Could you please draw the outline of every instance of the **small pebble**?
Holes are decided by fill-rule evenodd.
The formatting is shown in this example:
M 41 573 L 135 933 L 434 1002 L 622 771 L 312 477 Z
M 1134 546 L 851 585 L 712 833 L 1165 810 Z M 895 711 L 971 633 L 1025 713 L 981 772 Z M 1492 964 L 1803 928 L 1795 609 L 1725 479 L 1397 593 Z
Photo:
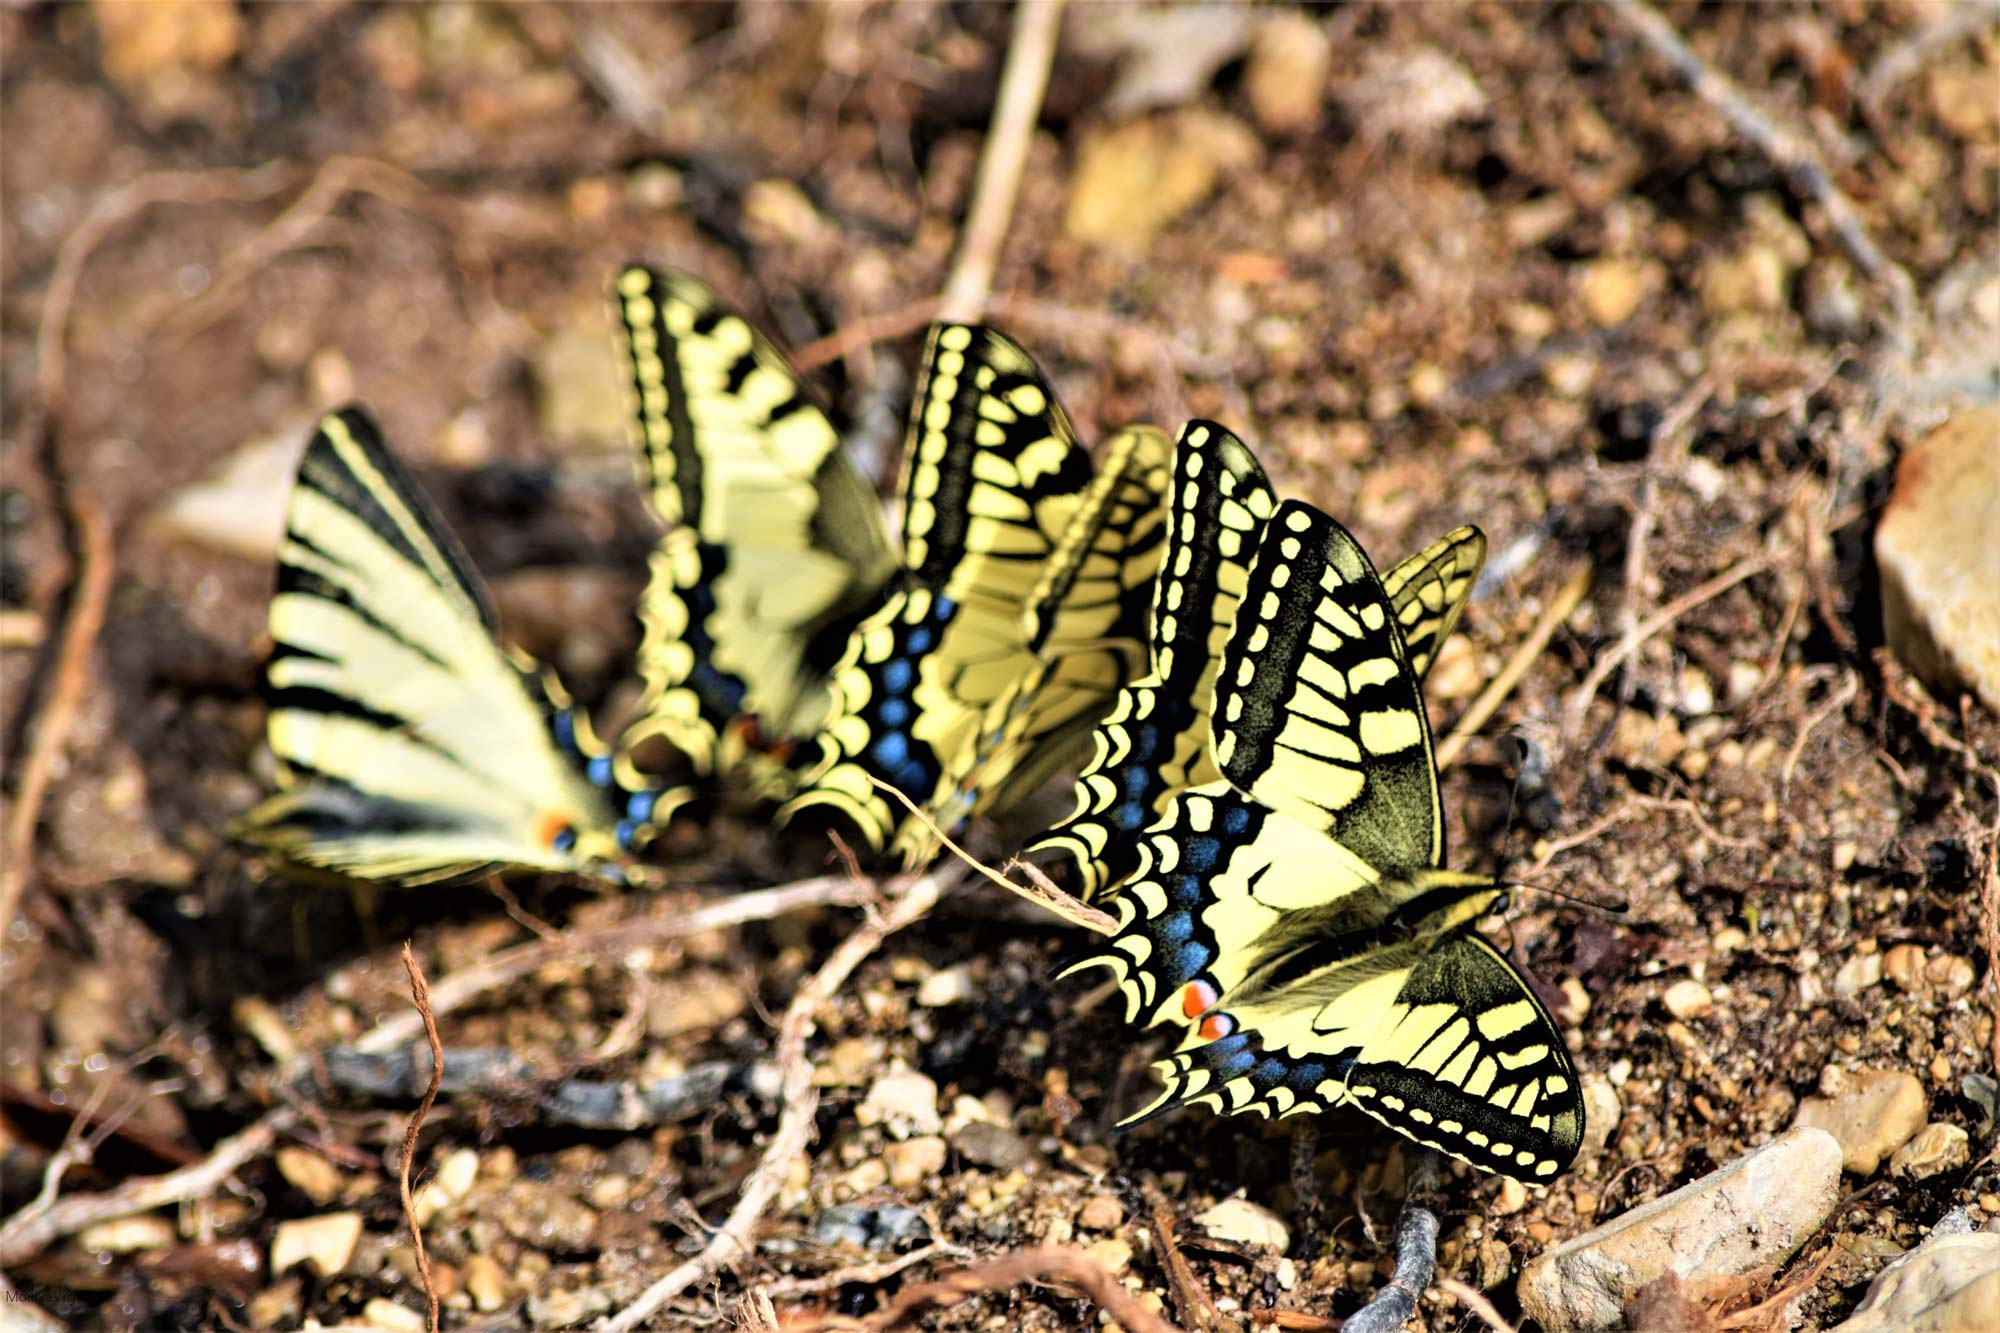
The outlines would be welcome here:
M 491 1313 L 504 1307 L 511 1298 L 511 1284 L 504 1269 L 491 1255 L 476 1253 L 468 1258 L 461 1272 L 461 1279 L 477 1310 L 482 1313 Z
M 1114 1195 L 1098 1195 L 1087 1201 L 1077 1215 L 1077 1226 L 1087 1230 L 1108 1231 L 1116 1228 L 1123 1222 L 1125 1214 L 1122 1202 Z
M 1025 1139 L 1007 1127 L 988 1121 L 972 1121 L 951 1134 L 951 1145 L 972 1164 L 1012 1171 L 1025 1165 L 1032 1159 L 1032 1149 Z
M 1853 956 L 1837 970 L 1831 984 L 1832 993 L 1838 998 L 1849 999 L 1880 981 L 1884 973 L 1884 958 L 1878 952 Z
M 1241 1197 L 1227 1199 L 1196 1215 L 1192 1220 L 1214 1238 L 1250 1245 L 1266 1246 L 1282 1254 L 1290 1248 L 1290 1228 L 1270 1210 Z
M 865 1195 L 888 1182 L 888 1167 L 883 1157 L 869 1157 L 844 1174 L 839 1181 L 840 1186 L 851 1196 Z
M 1686 1019 L 1710 1012 L 1713 1006 L 1713 998 L 1709 988 L 1702 983 L 1691 979 L 1685 979 L 1675 982 L 1667 988 L 1662 998 L 1663 1005 L 1676 1019 Z
M 361 1318 L 364 1327 L 389 1333 L 423 1333 L 427 1326 L 424 1314 L 391 1300 L 378 1297 L 369 1300 L 363 1308 Z
M 277 1275 L 298 1264 L 309 1263 L 323 1276 L 330 1277 L 342 1271 L 352 1257 L 362 1233 L 363 1221 L 359 1212 L 344 1211 L 280 1223 L 274 1231 L 270 1254 L 270 1270 Z
M 1492 1212 L 1497 1215 L 1508 1216 L 1518 1213 L 1527 1205 L 1529 1196 L 1525 1184 L 1511 1177 L 1503 1177 L 1497 1195 L 1492 1207 Z
M 922 1216 L 910 1208 L 899 1206 L 872 1207 L 858 1204 L 844 1204 L 826 1208 L 814 1222 L 812 1234 L 817 1243 L 828 1246 L 846 1244 L 871 1252 L 911 1248 L 929 1241 L 931 1233 Z
M 1922 947 L 1908 942 L 1891 947 L 1883 957 L 1883 972 L 1887 979 L 1900 990 L 1907 992 L 1916 990 L 1923 983 L 1925 959 Z
M 892 1144 L 883 1149 L 883 1160 L 886 1164 L 888 1184 L 904 1192 L 916 1190 L 930 1177 L 943 1170 L 947 1157 L 947 1145 L 941 1137 L 927 1135 Z
M 178 1238 L 172 1224 L 165 1218 L 149 1213 L 99 1223 L 84 1229 L 78 1237 L 82 1249 L 95 1254 L 128 1254 L 163 1248 L 175 1243 Z
M 333 1201 L 340 1194 L 345 1178 L 344 1174 L 323 1156 L 299 1145 L 286 1145 L 276 1152 L 276 1165 L 281 1176 L 315 1203 L 322 1206 Z
M 1084 1248 L 1086 1256 L 1105 1270 L 1115 1275 L 1124 1271 L 1133 1257 L 1133 1249 L 1130 1243 L 1120 1238 L 1112 1237 L 1093 1242 Z
M 969 968 L 961 964 L 932 974 L 923 981 L 918 990 L 917 1001 L 920 1007 L 935 1008 L 972 1003 L 977 997 L 977 990 Z
M 856 1118 L 863 1126 L 880 1124 L 894 1137 L 900 1138 L 937 1133 L 943 1128 L 937 1105 L 937 1087 L 933 1080 L 914 1070 L 898 1068 L 876 1080 L 856 1110 Z
M 1927 1125 L 1892 1154 L 1890 1161 L 1891 1175 L 1920 1180 L 1965 1166 L 1970 1160 L 1969 1135 L 1963 1127 L 1947 1122 L 1934 1122 Z

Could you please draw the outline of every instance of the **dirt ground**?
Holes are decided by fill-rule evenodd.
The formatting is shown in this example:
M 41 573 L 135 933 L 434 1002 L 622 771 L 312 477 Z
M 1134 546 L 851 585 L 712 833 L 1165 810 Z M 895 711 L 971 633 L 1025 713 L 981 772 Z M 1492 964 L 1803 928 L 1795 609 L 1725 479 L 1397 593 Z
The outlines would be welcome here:
M 1964 1080 L 1994 1067 L 1994 941 L 1981 933 L 2000 726 L 1974 704 L 1932 699 L 1885 653 L 1870 536 L 1901 450 L 1980 380 L 2000 315 L 2000 36 L 1939 3 L 1664 8 L 1696 52 L 1816 154 L 1915 298 L 1903 317 L 1787 177 L 1604 9 L 1477 4 L 1179 15 L 1169 35 L 1128 8 L 1070 14 L 996 278 L 992 316 L 1041 358 L 1087 439 L 1132 419 L 1218 418 L 1252 441 L 1280 489 L 1329 508 L 1384 562 L 1468 520 L 1489 533 L 1498 574 L 1432 676 L 1433 721 L 1446 732 L 1583 568 L 1589 590 L 1444 776 L 1455 863 L 1533 885 L 1487 930 L 1542 980 L 1579 1065 L 1615 1103 L 1568 1176 L 1524 1194 L 1466 1170 L 1449 1175 L 1440 1268 L 1518 1319 L 1512 1279 L 1533 1256 L 1764 1143 L 1842 1069 L 1915 1075 L 1932 1119 L 1970 1131 L 1972 1163 L 1926 1177 L 1848 1173 L 1838 1209 L 1790 1266 L 1725 1294 L 1738 1310 L 1794 1285 L 1806 1327 L 1837 1323 L 1881 1268 L 1954 1206 L 2000 1213 L 1991 1125 Z M 884 315 L 882 340 L 846 339 L 816 378 L 885 478 L 926 311 L 949 269 L 1006 48 L 1009 11 L 981 4 L 367 6 L 323 3 L 0 7 L 3 734 L 13 812 L 44 716 L 73 694 L 1 959 L 4 1212 L 30 1206 L 71 1130 L 65 1199 L 186 1166 L 287 1101 L 293 1126 L 199 1199 L 51 1242 L 9 1267 L 13 1290 L 78 1328 L 409 1327 L 424 1306 L 396 1181 L 416 1089 L 337 1050 L 411 1005 L 397 950 L 406 938 L 434 984 L 537 935 L 658 919 L 828 870 L 831 853 L 725 808 L 669 837 L 666 893 L 617 897 L 550 879 L 356 897 L 272 878 L 220 836 L 267 782 L 259 696 L 274 455 L 337 401 L 368 403 L 493 582 L 510 631 L 609 719 L 630 707 L 631 604 L 653 533 L 626 466 L 600 292 L 615 263 L 640 256 L 700 273 L 793 348 Z M 768 1327 L 826 1314 L 865 1317 L 906 1286 L 969 1261 L 1070 1241 L 1189 1329 L 1205 1290 L 1223 1318 L 1352 1312 L 1387 1274 L 1402 1142 L 1345 1113 L 1321 1126 L 1316 1227 L 1294 1208 L 1289 1128 L 1190 1113 L 1117 1134 L 1155 1054 L 1088 985 L 1051 979 L 1085 937 L 986 888 L 966 888 L 867 958 L 818 1014 L 816 1130 L 741 1263 L 675 1299 L 662 1325 Z M 563 955 L 442 1019 L 447 1048 L 515 1057 L 495 1080 L 439 1099 L 413 1156 L 446 1327 L 570 1326 L 612 1311 L 709 1241 L 778 1122 L 767 1076 L 779 1015 L 859 915 L 827 907 L 593 959 Z M 634 1084 L 720 1069 L 709 1093 L 634 1130 L 564 1124 L 546 1102 L 575 1081 Z M 1061 1281 L 1000 1286 L 926 1317 L 933 1328 L 1088 1328 L 1095 1310 Z M 1193 1217 L 1239 1191 L 1292 1225 L 1291 1254 L 1203 1234 Z M 336 1273 L 272 1269 L 283 1226 L 357 1216 Z M 189 489 L 247 458 L 245 480 L 196 522 L 172 517 Z M 1433 1293 L 1419 1313 L 1430 1330 L 1482 1327 L 1465 1306 Z M 1631 629 L 1680 606 L 1616 665 L 1592 675 Z M 1032 827 L 973 830 L 996 862 Z M 59 664 L 102 592 L 95 645 Z M 316 1051 L 304 1084 L 277 1071 Z

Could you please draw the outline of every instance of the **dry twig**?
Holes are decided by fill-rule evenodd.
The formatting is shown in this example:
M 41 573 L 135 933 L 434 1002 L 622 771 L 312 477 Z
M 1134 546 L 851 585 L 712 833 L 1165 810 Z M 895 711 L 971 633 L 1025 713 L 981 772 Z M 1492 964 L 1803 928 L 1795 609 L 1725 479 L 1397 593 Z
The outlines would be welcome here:
M 891 934 L 921 918 L 936 902 L 945 882 L 940 874 L 931 873 L 905 879 L 900 895 L 893 896 L 885 911 L 874 913 L 831 953 L 817 973 L 797 989 L 780 1026 L 776 1055 L 784 1074 L 780 1100 L 784 1108 L 777 1129 L 727 1217 L 698 1255 L 657 1280 L 625 1309 L 594 1326 L 598 1333 L 631 1333 L 682 1291 L 708 1278 L 735 1258 L 752 1254 L 752 1231 L 778 1193 L 794 1159 L 807 1147 L 819 1096 L 813 1085 L 813 1067 L 804 1050 L 816 1010 L 842 985 L 849 974 Z
M 1144 1192 L 1149 1208 L 1153 1231 L 1173 1288 L 1180 1317 L 1198 1329 L 1214 1329 L 1226 1333 L 1240 1333 L 1240 1325 L 1222 1315 L 1206 1288 L 1196 1277 L 1176 1239 L 1176 1222 L 1171 1203 L 1157 1185 L 1148 1182 Z
M 1016 8 L 1010 42 L 986 142 L 981 156 L 959 252 L 938 304 L 937 318 L 955 322 L 978 322 L 989 294 L 1039 112 L 1059 34 L 1063 0 L 1023 0 Z
M 1835 185 L 1815 148 L 1802 136 L 1778 125 L 1690 48 L 1670 23 L 1642 0 L 1609 0 L 1609 5 L 1642 42 L 1702 100 L 1719 110 L 1735 133 L 1772 163 L 1799 195 L 1821 208 L 1836 240 L 1862 272 L 1889 292 L 1894 326 L 1889 332 L 1901 357 L 1907 357 L 1914 343 L 1917 314 L 1914 284 L 1908 272 L 1880 251 L 1850 201 Z
M 892 785 L 870 775 L 868 780 L 886 795 L 899 803 L 933 835 L 939 843 L 969 868 L 986 879 L 1068 922 L 1107 936 L 1117 932 L 1117 920 L 1107 913 L 1083 903 L 1065 892 L 1037 867 L 1015 858 L 997 871 L 985 865 L 945 834 L 928 812 L 916 805 L 907 794 Z M 1006 871 L 1021 869 L 1031 882 L 1026 886 L 1006 877 Z
M 1471 736 L 1479 730 L 1519 684 L 1529 667 L 1539 658 L 1558 627 L 1568 619 L 1590 589 L 1594 570 L 1587 562 L 1578 567 L 1547 606 L 1525 639 L 1462 715 L 1435 749 L 1435 763 L 1441 771 L 1453 762 Z
M 488 957 L 441 980 L 431 994 L 431 1002 L 438 1016 L 454 1011 L 481 994 L 507 984 L 550 963 L 593 955 L 624 953 L 685 936 L 766 919 L 813 906 L 857 906 L 873 897 L 873 886 L 837 875 L 741 894 L 673 916 L 655 917 L 562 935 L 553 940 L 526 943 Z M 355 1050 L 378 1054 L 406 1045 L 423 1031 L 420 1017 L 407 1011 L 389 1016 L 353 1044 Z
M 1769 568 L 1774 560 L 1769 552 L 1747 558 L 1665 605 L 1625 634 L 1614 648 L 1597 662 L 1579 685 L 1566 706 L 1565 731 L 1571 733 L 1582 721 L 1604 680 L 1640 645 L 1696 608 L 1747 579 Z
M 1845 680 L 1841 689 L 1802 723 L 1793 744 L 1789 748 L 1780 770 L 1780 796 L 1788 795 L 1794 772 L 1812 733 L 1818 726 L 1852 702 L 1859 692 L 1860 683 L 1857 675 L 1851 671 L 1845 672 Z
M 55 1241 L 93 1225 L 204 1197 L 224 1185 L 237 1170 L 269 1151 L 279 1136 L 296 1124 L 300 1115 L 288 1106 L 270 1110 L 243 1131 L 223 1141 L 198 1164 L 157 1176 L 135 1179 L 104 1193 L 63 1198 L 33 1217 L 17 1215 L 0 1228 L 0 1267 L 11 1267 L 33 1257 Z
M 64 484 L 68 510 L 80 546 L 75 599 L 66 618 L 51 689 L 35 721 L 33 742 L 21 767 L 16 794 L 5 832 L 4 864 L 0 864 L 0 932 L 10 926 L 32 869 L 36 831 L 49 780 L 83 695 L 88 665 L 107 613 L 115 566 L 115 553 L 110 524 L 94 496 Z M 43 429 L 54 430 L 54 419 L 48 418 Z
M 402 947 L 401 955 L 409 980 L 413 1004 L 423 1023 L 431 1054 L 431 1077 L 427 1088 L 404 1133 L 399 1171 L 399 1192 L 403 1210 L 411 1231 L 417 1268 L 425 1292 L 429 1333 L 439 1333 L 440 1304 L 425 1247 L 421 1223 L 416 1215 L 411 1180 L 412 1165 L 421 1128 L 434 1103 L 440 1087 L 443 1069 L 443 1051 L 425 977 L 407 940 Z
M 1452 1277 L 1440 1275 L 1433 1278 L 1433 1285 L 1465 1306 L 1481 1319 L 1495 1333 L 1516 1333 L 1514 1327 L 1508 1323 L 1483 1293 Z
M 853 1284 L 868 1286 L 878 1285 L 914 1266 L 940 1258 L 963 1258 L 968 1253 L 960 1247 L 941 1242 L 931 1244 L 889 1260 L 843 1267 L 813 1278 L 792 1278 L 755 1287 L 751 1295 L 773 1299 L 815 1294 Z

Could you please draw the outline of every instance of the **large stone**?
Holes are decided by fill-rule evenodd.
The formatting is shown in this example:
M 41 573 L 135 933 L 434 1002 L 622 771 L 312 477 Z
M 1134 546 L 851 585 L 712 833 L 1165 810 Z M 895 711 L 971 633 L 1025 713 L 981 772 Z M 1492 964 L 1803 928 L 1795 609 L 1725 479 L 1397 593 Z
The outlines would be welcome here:
M 1899 658 L 1933 687 L 1947 692 L 1970 687 L 1993 712 L 2000 713 L 2000 534 L 2000 405 L 1961 412 L 1906 452 L 1898 466 L 1894 488 L 1875 535 L 1887 640 Z
M 1220 113 L 1189 109 L 1180 112 L 1135 120 L 1089 136 L 1082 147 L 1072 181 L 1065 216 L 1065 231 L 1076 240 L 1135 253 L 1143 253 L 1164 228 L 1207 197 L 1226 173 L 1256 165 L 1262 149 L 1254 133 L 1241 122 Z
M 1842 1149 L 1830 1134 L 1816 1128 L 1795 1128 L 1767 1145 L 1706 1176 L 1541 1255 L 1525 1267 L 1518 1285 L 1523 1311 L 1549 1332 L 1622 1327 L 1627 1302 L 1647 1285 L 1669 1274 L 1682 1279 L 1736 1274 L 1785 1261 L 1814 1231 L 1837 1203 Z
M 1832 1333 L 1951 1333 L 1994 1326 L 1995 1312 L 2000 1310 L 2000 1235 L 1982 1232 L 1972 1234 L 1934 1235 L 1917 1249 L 1890 1264 L 1874 1280 L 1865 1299 L 1848 1320 L 1837 1326 Z
M 1828 1096 L 1805 1099 L 1794 1121 L 1795 1127 L 1816 1127 L 1832 1134 L 1842 1149 L 1844 1169 L 1865 1178 L 1874 1174 L 1883 1160 L 1911 1139 L 1926 1122 L 1926 1100 L 1922 1085 L 1913 1075 L 1899 1071 L 1867 1071 L 1845 1075 L 1839 1087 Z

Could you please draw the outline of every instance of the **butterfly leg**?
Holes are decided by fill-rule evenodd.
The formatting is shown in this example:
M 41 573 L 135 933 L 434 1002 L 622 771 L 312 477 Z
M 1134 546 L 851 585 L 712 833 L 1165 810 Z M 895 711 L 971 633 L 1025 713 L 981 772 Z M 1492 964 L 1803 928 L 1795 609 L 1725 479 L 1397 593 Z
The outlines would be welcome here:
M 1398 1221 L 1396 1263 L 1391 1282 L 1343 1324 L 1343 1333 L 1397 1333 L 1411 1316 L 1435 1269 L 1440 1224 L 1434 1201 L 1441 1179 L 1441 1156 L 1433 1148 L 1417 1148 L 1415 1158 L 1409 1159 L 1405 1203 Z

